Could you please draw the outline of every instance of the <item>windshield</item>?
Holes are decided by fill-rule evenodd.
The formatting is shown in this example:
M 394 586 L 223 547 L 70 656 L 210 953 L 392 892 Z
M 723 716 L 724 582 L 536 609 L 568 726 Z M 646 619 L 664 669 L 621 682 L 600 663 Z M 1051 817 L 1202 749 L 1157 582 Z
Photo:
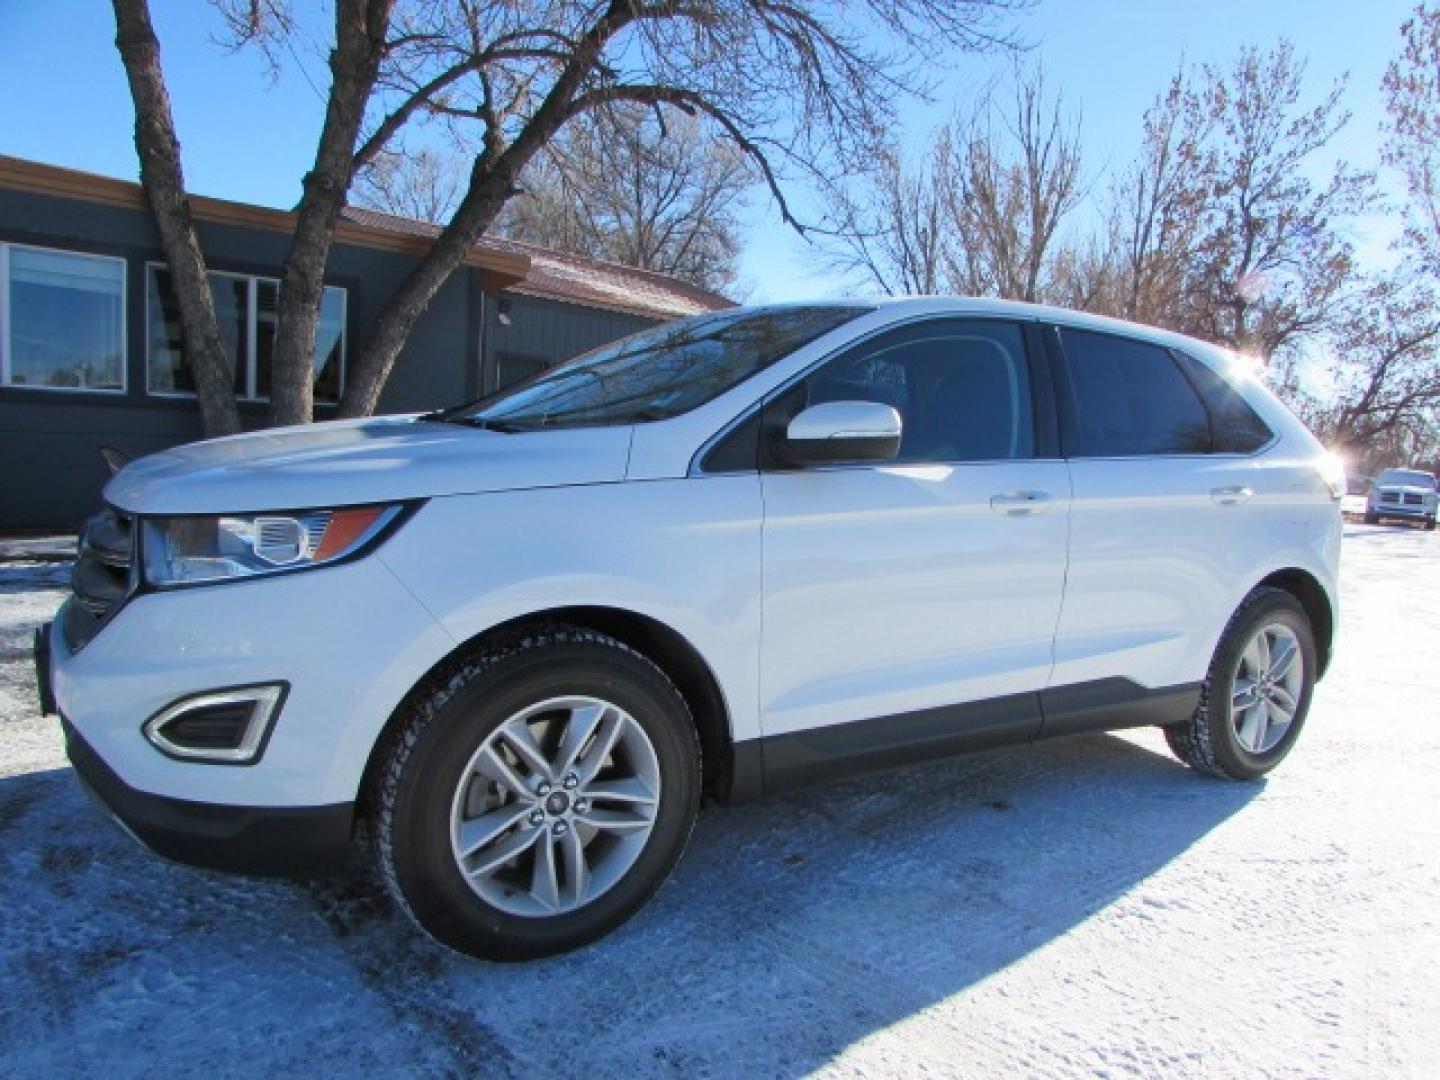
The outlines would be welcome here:
M 437 414 L 434 419 L 512 431 L 546 428 L 623 425 L 671 418 L 705 403 L 830 330 L 872 309 L 853 305 L 810 305 L 733 309 L 666 324 L 611 343 L 482 400 Z
M 1435 477 L 1430 473 L 1414 470 L 1397 470 L 1383 471 L 1376 481 L 1377 486 L 1390 485 L 1423 487 L 1434 491 L 1435 485 Z

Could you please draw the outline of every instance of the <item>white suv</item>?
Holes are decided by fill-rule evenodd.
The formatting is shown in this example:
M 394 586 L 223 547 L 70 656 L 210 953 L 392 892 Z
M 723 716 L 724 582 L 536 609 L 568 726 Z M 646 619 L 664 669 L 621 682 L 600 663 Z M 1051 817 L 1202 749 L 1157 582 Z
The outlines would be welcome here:
M 438 940 L 476 956 L 511 959 L 548 955 L 595 939 L 631 916 L 664 881 L 684 847 L 703 794 L 735 802 L 846 774 L 1083 731 L 1159 724 L 1182 760 L 1208 774 L 1244 780 L 1264 775 L 1292 749 L 1333 646 L 1343 478 L 1309 432 L 1226 352 L 1170 333 L 1056 310 L 973 299 L 741 308 L 659 327 L 597 351 L 476 404 L 431 414 L 258 432 L 174 449 L 128 465 L 106 487 L 107 510 L 86 526 L 71 597 L 37 648 L 45 708 L 60 714 L 76 771 L 102 805 L 156 852 L 206 866 L 315 875 L 340 862 L 361 819 L 397 903 Z

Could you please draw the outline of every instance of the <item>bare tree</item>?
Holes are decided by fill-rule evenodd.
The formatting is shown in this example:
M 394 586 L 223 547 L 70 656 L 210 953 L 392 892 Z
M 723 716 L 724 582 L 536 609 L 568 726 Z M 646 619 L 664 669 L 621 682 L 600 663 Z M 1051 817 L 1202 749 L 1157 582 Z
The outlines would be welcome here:
M 1142 143 L 1139 157 L 1121 175 L 1110 191 L 1108 218 L 1110 252 L 1095 260 L 1109 269 L 1108 279 L 1085 306 L 1102 308 L 1119 317 L 1155 324 L 1171 320 L 1182 305 L 1194 257 L 1201 244 L 1206 211 L 1210 207 L 1217 155 L 1209 144 L 1217 118 L 1205 109 L 1200 95 L 1192 89 L 1182 69 L 1142 117 Z
M 290 250 L 284 266 L 272 381 L 272 422 L 305 422 L 312 413 L 312 358 L 324 272 L 336 225 L 357 170 L 373 162 L 412 123 L 437 120 L 475 130 L 476 153 L 463 195 L 429 251 L 395 290 L 353 352 L 341 413 L 369 414 L 416 319 L 515 193 L 522 172 L 568 123 L 594 110 L 625 104 L 666 105 L 701 118 L 745 156 L 774 196 L 786 221 L 798 227 L 781 183 L 792 169 L 817 173 L 865 152 L 885 129 L 897 99 L 925 85 L 926 64 L 1005 43 L 1007 20 L 1030 0 L 860 0 L 841 9 L 820 0 L 723 0 L 702 4 L 667 0 L 333 0 L 334 32 L 329 58 L 331 81 L 314 163 L 305 176 Z M 200 248 L 184 218 L 184 185 L 167 98 L 152 91 L 163 86 L 156 48 L 129 47 L 125 27 L 148 23 L 147 0 L 113 0 L 137 113 L 137 150 L 150 169 L 141 175 L 157 217 L 177 222 L 165 243 L 166 257 L 177 264 Z M 297 33 L 285 0 L 218 0 L 237 43 L 266 48 L 278 59 Z M 185 273 L 176 282 L 201 323 L 203 274 Z M 193 339 L 181 324 L 193 363 L 215 367 L 217 359 L 203 347 L 203 326 Z M 196 377 L 219 384 L 218 371 Z
M 936 294 L 950 287 L 946 273 L 954 238 L 949 189 L 953 174 L 953 152 L 948 129 L 936 133 L 930 153 L 916 166 L 908 165 L 896 148 L 888 147 L 879 152 L 859 189 L 841 184 L 825 185 L 833 226 L 824 258 L 831 266 L 844 272 L 854 272 L 889 295 Z
M 454 212 L 467 186 L 467 171 L 464 163 L 455 155 L 438 149 L 424 148 L 412 150 L 402 149 L 381 151 L 356 177 L 352 200 L 360 205 L 433 224 L 443 224 Z
M 304 177 L 293 239 L 283 269 L 271 381 L 271 417 L 276 424 L 308 421 L 313 411 L 313 356 L 325 268 L 333 236 L 356 166 L 354 149 L 383 62 L 405 48 L 390 37 L 393 0 L 334 0 L 334 46 L 330 55 L 332 83 L 313 167 Z M 117 24 L 117 46 L 129 80 L 136 114 L 135 137 L 143 187 L 161 233 L 162 246 L 171 269 L 186 357 L 199 391 L 202 421 L 210 435 L 238 429 L 230 375 L 233 362 L 224 352 L 209 293 L 203 256 L 189 214 L 178 143 L 147 0 L 113 0 Z M 284 0 L 224 0 L 220 5 L 237 40 L 273 40 L 295 29 Z
M 953 248 L 949 277 L 963 292 L 1034 302 L 1049 298 L 1051 271 L 1063 222 L 1084 196 L 1078 118 L 1068 115 L 1060 97 L 1048 98 L 1040 72 L 1017 73 L 1009 108 L 997 108 L 990 94 L 982 97 L 968 118 L 958 123 L 954 132 L 956 175 L 949 187 L 950 215 L 956 226 L 958 241 Z
M 1125 293 L 1125 276 L 1118 255 L 1118 247 L 1110 233 L 1101 232 L 1089 237 L 1075 237 L 1058 246 L 1054 254 L 1049 275 L 1050 284 L 1047 290 L 1047 302 L 1074 309 L 1119 316 L 1123 306 L 1120 297 Z
M 1387 139 L 1383 151 L 1383 162 L 1400 170 L 1406 181 L 1409 195 L 1405 238 L 1410 251 L 1431 276 L 1440 278 L 1440 9 L 1423 2 L 1401 28 L 1403 46 L 1401 54 L 1389 65 L 1382 84 L 1389 116 Z
M 240 425 L 233 390 L 233 359 L 227 354 L 216 318 L 203 255 L 193 225 L 185 190 L 179 145 L 160 62 L 159 45 L 145 3 L 116 1 L 115 9 L 117 22 L 116 44 L 122 58 L 136 109 L 135 140 L 139 157 L 142 184 L 166 254 L 177 297 L 181 328 L 194 380 L 204 429 L 213 436 L 238 432 Z
M 1301 100 L 1305 65 L 1285 40 L 1269 51 L 1246 47 L 1231 66 L 1183 67 L 1144 116 L 1141 153 L 1109 189 L 1104 240 L 1082 254 L 1066 253 L 1082 285 L 1070 288 L 1080 307 L 1180 330 L 1276 362 L 1276 370 L 1294 376 L 1303 345 L 1337 329 L 1338 313 L 1357 287 L 1349 222 L 1373 204 L 1373 177 L 1338 164 L 1321 184 L 1312 181 L 1314 162 L 1349 118 L 1342 106 L 1343 78 L 1311 106 Z
M 1030 301 L 1052 298 L 1056 290 L 1055 274 L 1063 224 L 1084 196 L 1078 121 L 1069 115 L 1060 99 L 1047 96 L 1041 74 L 1015 69 L 1012 100 L 1002 105 L 988 92 L 936 134 L 927 160 L 912 166 L 893 148 L 880 153 L 856 191 L 836 184 L 828 191 L 835 236 L 825 254 L 831 265 L 862 274 L 887 292 L 949 291 Z
M 1434 438 L 1440 400 L 1440 308 L 1433 288 L 1420 282 L 1390 280 L 1374 282 L 1351 296 L 1328 343 L 1333 362 L 1328 373 L 1333 389 L 1322 399 L 1307 402 L 1307 419 L 1328 445 L 1361 459 L 1381 447 L 1415 452 Z
M 1305 64 L 1287 41 L 1267 53 L 1247 47 L 1229 69 L 1208 65 L 1200 70 L 1199 102 L 1214 125 L 1212 167 L 1202 233 L 1186 292 L 1182 329 L 1266 359 L 1325 329 L 1353 276 L 1353 245 L 1342 226 L 1372 203 L 1372 177 L 1339 163 L 1320 186 L 1307 179 L 1305 168 L 1349 119 L 1341 103 L 1343 78 L 1314 106 L 1301 105 Z
M 557 250 L 591 254 L 601 246 L 598 228 L 593 228 L 582 208 L 571 196 L 571 178 L 567 176 L 548 146 L 530 164 L 520 178 L 518 192 L 506 205 L 492 228 L 494 233 L 543 245 Z
M 718 137 L 697 117 L 666 107 L 628 106 L 579 117 L 534 160 L 520 179 L 521 193 L 507 204 L 495 227 L 503 235 L 677 276 L 714 291 L 722 291 L 734 282 L 739 248 L 738 211 L 752 178 L 747 159 L 728 141 Z
M 1434 447 L 1440 412 L 1433 288 L 1414 278 L 1365 283 L 1356 273 L 1350 223 L 1375 204 L 1373 177 L 1338 164 L 1319 175 L 1318 160 L 1346 122 L 1343 79 L 1309 102 L 1302 92 L 1306 65 L 1284 40 L 1270 50 L 1246 48 L 1232 64 L 1182 68 L 1143 116 L 1141 152 L 1116 178 L 1099 209 L 1100 229 L 1089 237 L 1066 228 L 1069 213 L 1085 196 L 1076 129 L 1035 78 L 1018 80 L 1014 105 L 998 119 L 986 102 L 941 133 L 929 158 L 917 166 L 888 154 L 862 188 L 844 190 L 834 202 L 841 240 L 829 254 L 832 264 L 859 271 L 885 289 L 932 289 L 1046 300 L 1188 332 L 1272 361 L 1272 380 L 1335 443 L 1350 447 Z M 1386 79 L 1393 119 L 1390 158 L 1407 170 L 1416 204 L 1408 242 L 1433 272 L 1440 247 L 1440 151 L 1440 17 L 1426 4 L 1405 27 L 1406 50 Z M 1313 357 L 1322 353 L 1337 358 L 1317 381 Z M 1332 391 L 1318 398 L 1313 388 L 1324 381 Z

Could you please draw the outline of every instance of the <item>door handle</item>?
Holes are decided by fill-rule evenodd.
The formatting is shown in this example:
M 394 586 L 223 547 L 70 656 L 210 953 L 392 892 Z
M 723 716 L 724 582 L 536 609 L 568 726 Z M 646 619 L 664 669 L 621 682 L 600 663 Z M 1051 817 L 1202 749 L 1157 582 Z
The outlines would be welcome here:
M 1024 490 L 994 495 L 990 500 L 990 506 L 995 512 L 1011 516 L 1027 516 L 1042 513 L 1053 499 L 1049 492 L 1037 490 Z
M 1254 493 L 1250 487 L 1238 485 L 1234 486 L 1217 487 L 1211 490 L 1211 499 L 1219 505 L 1236 505 L 1246 502 L 1252 498 Z

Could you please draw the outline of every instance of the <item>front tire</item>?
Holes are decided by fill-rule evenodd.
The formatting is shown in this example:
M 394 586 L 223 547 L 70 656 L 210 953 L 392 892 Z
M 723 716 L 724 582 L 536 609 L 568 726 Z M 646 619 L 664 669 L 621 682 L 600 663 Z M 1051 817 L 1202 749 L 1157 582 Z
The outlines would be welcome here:
M 371 798 L 375 855 L 392 898 L 422 929 L 450 948 L 487 960 L 525 960 L 561 953 L 594 941 L 629 919 L 665 881 L 683 851 L 698 810 L 701 781 L 698 736 L 685 700 L 656 665 L 624 644 L 599 632 L 558 626 L 520 636 L 452 665 L 412 707 L 391 738 L 376 774 Z
M 1378 514 L 1367 512 L 1364 517 L 1364 523 L 1371 525 L 1378 525 L 1381 519 Z
M 1305 611 L 1293 594 L 1274 588 L 1261 588 L 1252 593 L 1233 615 L 1218 644 L 1195 713 L 1188 722 L 1163 729 L 1171 749 L 1181 761 L 1200 772 L 1229 780 L 1255 780 L 1269 772 L 1284 759 L 1300 735 L 1310 704 L 1317 667 L 1313 630 Z

